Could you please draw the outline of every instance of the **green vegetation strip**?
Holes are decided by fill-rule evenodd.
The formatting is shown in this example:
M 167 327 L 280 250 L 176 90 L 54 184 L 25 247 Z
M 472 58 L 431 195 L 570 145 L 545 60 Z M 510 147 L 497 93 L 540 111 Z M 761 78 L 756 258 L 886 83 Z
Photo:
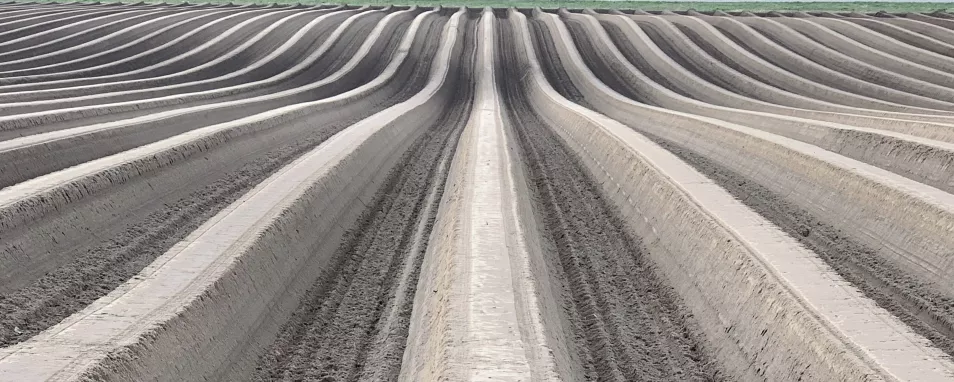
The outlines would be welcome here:
M 639 9 L 647 11 L 684 11 L 688 10 L 705 11 L 721 10 L 726 11 L 748 11 L 752 12 L 767 11 L 839 11 L 874 12 L 882 11 L 889 12 L 931 12 L 941 10 L 954 9 L 954 3 L 949 2 L 913 3 L 883 2 L 667 2 L 645 1 L 518 1 L 484 0 L 460 1 L 401 0 L 395 2 L 368 0 L 362 0 L 359 4 L 382 5 L 390 4 L 397 5 L 438 5 L 453 6 L 462 5 L 478 7 L 488 6 L 495 7 L 528 7 L 586 9 Z M 262 3 L 272 3 L 267 0 Z
M 350 5 L 405 5 L 458 7 L 459 6 L 478 7 L 559 8 L 563 7 L 573 9 L 638 9 L 648 11 L 684 11 L 688 10 L 705 11 L 719 10 L 728 12 L 739 11 L 762 12 L 774 11 L 783 12 L 787 11 L 876 12 L 881 11 L 893 13 L 918 12 L 927 13 L 938 11 L 954 11 L 954 3 L 948 2 L 701 2 L 617 1 L 566 1 L 554 0 L 550 1 L 454 0 L 441 1 L 437 0 L 356 0 Z M 231 3 L 238 5 L 247 4 L 300 4 L 304 5 L 341 4 L 318 0 L 208 0 L 194 3 L 226 4 Z M 82 3 L 97 3 L 108 4 L 112 1 L 78 1 Z M 144 1 L 148 4 L 162 3 L 162 1 Z M 179 4 L 171 0 L 168 4 Z

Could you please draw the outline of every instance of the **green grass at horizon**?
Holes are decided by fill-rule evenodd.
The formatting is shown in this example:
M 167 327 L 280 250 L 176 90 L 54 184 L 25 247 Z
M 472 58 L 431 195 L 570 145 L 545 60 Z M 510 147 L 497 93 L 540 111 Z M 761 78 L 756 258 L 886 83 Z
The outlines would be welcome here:
M 195 0 L 192 4 L 208 3 L 221 4 L 233 3 L 238 4 L 298 4 L 309 5 L 332 4 L 367 5 L 404 5 L 435 6 L 440 5 L 452 7 L 462 6 L 477 7 L 512 7 L 527 8 L 531 7 L 552 8 L 565 7 L 575 9 L 587 8 L 618 9 L 639 9 L 649 11 L 683 11 L 687 10 L 708 11 L 718 10 L 727 11 L 749 11 L 753 12 L 770 11 L 847 11 L 870 12 L 884 11 L 889 12 L 925 12 L 954 10 L 954 3 L 946 2 L 914 2 L 910 3 L 888 2 L 683 2 L 661 1 L 611 1 L 589 0 L 543 0 L 539 1 L 521 0 L 514 1 L 496 0 L 393 0 L 362 0 L 333 2 L 318 0 Z M 161 3 L 161 0 L 151 0 L 146 3 Z M 179 1 L 167 1 L 172 5 Z M 82 2 L 97 2 L 94 0 L 87 0 Z M 105 4 L 113 1 L 100 1 Z M 128 1 L 124 3 L 133 3 L 137 1 Z
M 725 11 L 847 11 L 872 12 L 882 11 L 891 12 L 927 12 L 954 9 L 954 3 L 929 2 L 921 3 L 857 2 L 852 3 L 840 2 L 684 2 L 649 1 L 521 1 L 477 0 L 471 1 L 446 1 L 416 0 L 390 1 L 364 0 L 348 4 L 388 5 L 441 5 L 454 6 L 458 5 L 479 6 L 560 8 L 558 7 L 575 8 L 636 9 L 651 11 L 660 11 L 664 10 L 677 11 L 693 10 L 702 11 L 720 10 Z

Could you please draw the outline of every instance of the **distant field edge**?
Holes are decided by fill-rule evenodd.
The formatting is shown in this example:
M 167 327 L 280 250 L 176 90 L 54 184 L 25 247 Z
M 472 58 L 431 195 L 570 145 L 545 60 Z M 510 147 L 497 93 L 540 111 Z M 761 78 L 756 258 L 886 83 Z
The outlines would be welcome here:
M 229 4 L 298 4 L 307 5 L 338 4 L 359 5 L 434 6 L 457 7 L 461 6 L 474 7 L 560 8 L 581 9 L 608 9 L 656 11 L 668 10 L 673 11 L 712 11 L 719 10 L 728 12 L 737 11 L 763 12 L 774 11 L 783 12 L 787 11 L 878 12 L 902 13 L 907 12 L 929 12 L 954 10 L 954 3 L 950 2 L 854 2 L 850 1 L 834 2 L 725 2 L 713 1 L 709 2 L 641 1 L 518 1 L 484 0 L 461 1 L 409 0 L 388 1 L 380 0 L 357 0 L 353 2 L 332 2 L 316 0 L 210 0 L 190 2 L 194 4 Z M 98 3 L 102 4 L 117 3 L 113 1 L 77 1 L 81 3 Z M 147 4 L 163 3 L 163 1 L 143 1 Z M 167 4 L 181 4 L 176 1 L 168 1 Z M 137 1 L 128 1 L 122 3 L 131 4 Z M 48 4 L 54 2 L 31 2 Z M 65 4 L 70 1 L 60 1 Z

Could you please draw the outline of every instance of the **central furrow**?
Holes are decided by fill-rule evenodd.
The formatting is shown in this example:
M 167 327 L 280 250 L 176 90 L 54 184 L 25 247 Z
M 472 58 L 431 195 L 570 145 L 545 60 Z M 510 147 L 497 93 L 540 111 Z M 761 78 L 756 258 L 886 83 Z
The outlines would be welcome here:
M 533 258 L 539 255 L 532 222 L 527 220 L 525 186 L 510 144 L 511 139 L 502 118 L 502 104 L 496 84 L 495 51 L 495 33 L 499 20 L 489 8 L 482 12 L 477 33 L 474 107 L 466 122 L 451 169 L 428 249 L 421 267 L 422 275 L 413 307 L 407 345 L 400 373 L 400 380 L 527 380 L 556 378 L 557 367 L 549 350 L 536 285 Z

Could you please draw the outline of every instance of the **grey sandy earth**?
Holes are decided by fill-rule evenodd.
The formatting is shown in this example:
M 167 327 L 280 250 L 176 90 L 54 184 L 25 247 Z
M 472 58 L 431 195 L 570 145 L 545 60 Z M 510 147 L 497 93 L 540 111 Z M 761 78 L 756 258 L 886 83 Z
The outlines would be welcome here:
M 508 381 L 954 381 L 954 376 L 954 145 L 954 15 L 943 13 L 725 13 L 287 5 L 0 3 L 0 381 L 82 380 Z

